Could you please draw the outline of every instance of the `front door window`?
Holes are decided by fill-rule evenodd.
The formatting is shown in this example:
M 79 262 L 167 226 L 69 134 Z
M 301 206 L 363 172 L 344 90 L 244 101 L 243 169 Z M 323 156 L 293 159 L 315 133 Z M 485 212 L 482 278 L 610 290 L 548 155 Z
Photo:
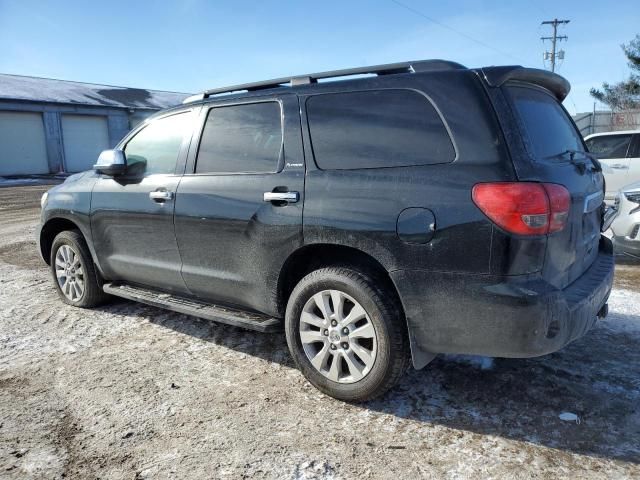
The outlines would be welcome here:
M 185 135 L 189 128 L 191 115 L 187 113 L 181 113 L 155 120 L 138 132 L 133 138 L 129 140 L 124 149 L 127 159 L 128 173 L 140 175 L 161 174 L 174 174 L 178 157 Z

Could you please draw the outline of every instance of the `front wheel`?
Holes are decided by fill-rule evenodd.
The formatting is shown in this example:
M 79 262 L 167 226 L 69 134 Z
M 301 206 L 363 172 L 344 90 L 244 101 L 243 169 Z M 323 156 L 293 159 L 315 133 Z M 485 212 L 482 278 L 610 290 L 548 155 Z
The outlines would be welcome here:
M 63 231 L 56 236 L 52 245 L 50 263 L 52 275 L 60 298 L 66 303 L 77 307 L 88 308 L 104 303 L 108 298 L 99 284 L 92 257 L 82 235 L 77 231 Z
M 331 267 L 317 270 L 304 277 L 294 289 L 289 299 L 285 320 L 287 343 L 296 364 L 303 374 L 316 388 L 337 399 L 348 401 L 365 401 L 384 393 L 400 379 L 407 367 L 409 352 L 404 319 L 394 295 L 365 273 L 345 267 Z

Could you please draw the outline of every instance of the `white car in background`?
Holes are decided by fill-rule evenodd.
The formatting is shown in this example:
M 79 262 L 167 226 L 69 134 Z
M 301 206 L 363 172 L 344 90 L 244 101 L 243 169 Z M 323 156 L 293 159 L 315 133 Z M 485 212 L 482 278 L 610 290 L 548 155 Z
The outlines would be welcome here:
M 617 209 L 617 214 L 611 225 L 612 239 L 616 252 L 628 254 L 640 258 L 640 182 L 628 186 L 621 190 L 615 198 L 615 205 Z
M 618 192 L 626 186 L 635 182 L 640 182 L 640 130 L 622 131 L 591 134 L 584 139 L 590 153 L 598 159 L 602 165 L 606 183 L 605 201 L 612 202 Z

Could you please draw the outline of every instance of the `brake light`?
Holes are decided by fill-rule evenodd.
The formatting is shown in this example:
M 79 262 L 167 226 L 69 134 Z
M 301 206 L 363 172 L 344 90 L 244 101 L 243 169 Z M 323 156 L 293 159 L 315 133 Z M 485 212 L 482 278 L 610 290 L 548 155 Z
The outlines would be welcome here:
M 544 187 L 549 199 L 550 209 L 549 233 L 560 231 L 565 227 L 568 218 L 570 207 L 570 195 L 568 191 L 564 186 L 556 184 L 543 184 Z
M 497 183 L 481 183 L 474 186 L 472 192 L 473 201 L 494 223 L 510 233 L 521 235 L 539 235 L 557 232 L 563 229 L 566 224 L 570 207 L 570 195 L 567 189 L 561 185 L 546 183 L 514 182 L 501 182 Z

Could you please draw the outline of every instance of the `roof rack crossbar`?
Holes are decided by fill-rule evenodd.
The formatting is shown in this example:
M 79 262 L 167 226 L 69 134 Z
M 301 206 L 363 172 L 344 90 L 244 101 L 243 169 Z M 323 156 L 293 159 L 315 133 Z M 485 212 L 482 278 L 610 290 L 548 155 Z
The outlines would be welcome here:
M 337 70 L 279 78 L 264 81 L 241 84 L 225 87 L 210 89 L 186 99 L 184 103 L 201 100 L 214 95 L 248 91 L 253 91 L 273 88 L 298 86 L 316 83 L 322 79 L 335 78 L 367 74 L 382 75 L 421 72 L 431 70 L 445 70 L 466 68 L 458 63 L 441 60 L 422 60 L 420 61 L 403 62 Z

